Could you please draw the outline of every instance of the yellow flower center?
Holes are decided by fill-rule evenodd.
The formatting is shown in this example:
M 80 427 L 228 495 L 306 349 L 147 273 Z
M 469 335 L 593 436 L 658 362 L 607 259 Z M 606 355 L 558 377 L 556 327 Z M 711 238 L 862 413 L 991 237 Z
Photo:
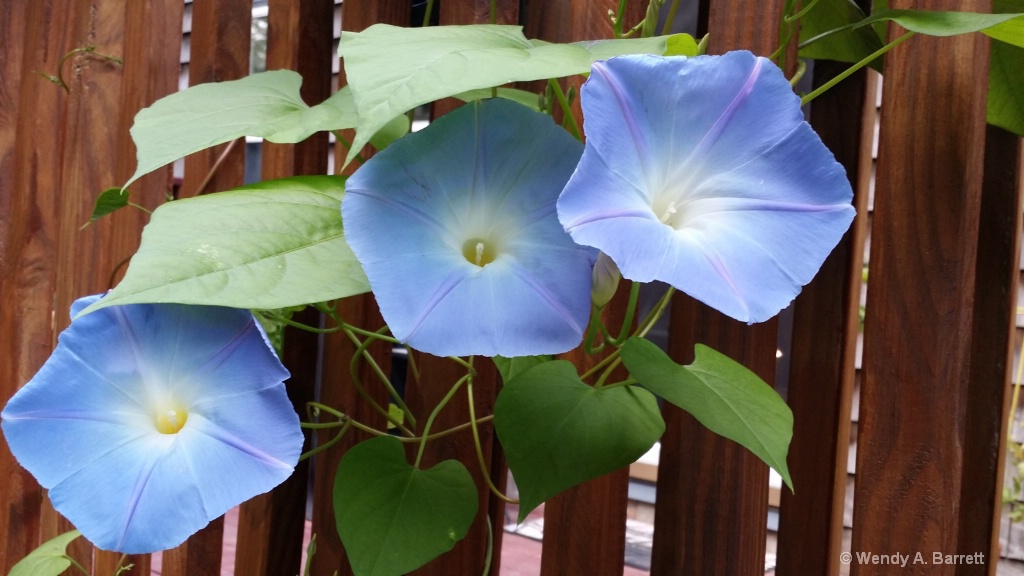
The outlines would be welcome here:
M 183 428 L 188 418 L 188 414 L 186 410 L 179 406 L 162 408 L 157 412 L 155 425 L 158 431 L 163 434 L 175 434 Z
M 462 252 L 467 261 L 479 267 L 483 267 L 494 261 L 497 256 L 494 243 L 490 241 L 478 238 L 471 238 L 464 243 L 462 247 Z

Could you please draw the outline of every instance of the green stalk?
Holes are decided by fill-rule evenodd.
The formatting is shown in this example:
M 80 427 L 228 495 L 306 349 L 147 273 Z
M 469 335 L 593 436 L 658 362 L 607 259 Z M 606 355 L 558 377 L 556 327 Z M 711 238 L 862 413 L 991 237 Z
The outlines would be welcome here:
M 908 31 L 897 39 L 877 50 L 802 98 L 801 105 L 805 105 L 855 72 L 867 65 L 872 61 L 917 34 L 912 31 Z
M 434 420 L 441 410 L 451 399 L 462 385 L 472 377 L 469 373 L 459 379 L 446 394 L 431 413 L 428 418 L 424 428 L 423 434 L 420 440 L 420 444 L 414 464 L 414 467 L 418 469 L 425 451 L 425 447 L 429 436 L 429 432 Z
M 548 84 L 552 89 L 563 111 L 564 119 L 568 124 L 568 128 L 571 134 L 577 139 L 583 141 L 570 105 L 563 90 L 556 79 L 549 79 Z

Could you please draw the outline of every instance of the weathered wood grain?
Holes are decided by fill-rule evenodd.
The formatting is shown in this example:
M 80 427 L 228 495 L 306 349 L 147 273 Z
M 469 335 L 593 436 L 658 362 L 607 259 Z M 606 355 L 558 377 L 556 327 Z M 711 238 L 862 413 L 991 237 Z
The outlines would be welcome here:
M 971 540 L 962 530 L 961 518 L 973 496 L 963 494 L 970 457 L 971 363 L 979 221 L 982 194 L 987 68 L 976 63 L 987 61 L 988 41 L 983 35 L 970 35 L 947 38 L 916 37 L 886 55 L 867 303 L 852 549 L 879 554 L 974 553 L 959 546 Z M 958 566 L 931 564 L 893 567 L 853 564 L 851 574 L 959 574 Z M 892 3 L 894 8 L 988 11 L 990 5 L 984 1 L 905 0 Z M 890 40 L 903 32 L 892 26 Z
M 794 303 L 787 400 L 794 413 L 794 434 L 788 458 L 796 492 L 782 490 L 776 572 L 781 576 L 798 576 L 804 574 L 838 575 L 842 539 L 850 429 L 850 417 L 855 375 L 855 353 L 860 320 L 859 312 L 864 245 L 868 221 L 868 183 L 870 176 L 875 84 L 862 70 L 813 101 L 810 122 L 837 159 L 845 168 L 855 192 L 856 220 L 811 283 L 806 286 Z M 815 63 L 814 78 L 816 86 L 824 83 L 849 65 L 824 61 Z

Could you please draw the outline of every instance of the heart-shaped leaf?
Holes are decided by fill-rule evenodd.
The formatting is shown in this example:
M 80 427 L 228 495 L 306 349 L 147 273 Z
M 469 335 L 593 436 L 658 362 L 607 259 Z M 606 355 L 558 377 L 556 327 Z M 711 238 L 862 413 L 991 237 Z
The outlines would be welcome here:
M 544 355 L 542 356 L 531 356 L 509 357 L 496 356 L 492 358 L 502 378 L 505 383 L 509 382 L 521 373 L 539 364 L 552 360 L 551 356 Z
M 364 441 L 348 451 L 339 463 L 334 486 L 334 506 L 338 531 L 356 576 L 398 576 L 414 570 L 447 551 L 465 536 L 477 512 L 478 494 L 471 476 L 460 462 L 452 460 L 445 461 L 428 470 L 417 469 L 408 463 L 401 442 L 394 438 L 385 436 Z
M 243 308 L 274 309 L 340 298 L 369 291 L 369 285 L 361 266 L 344 239 L 340 207 L 345 178 L 328 176 L 308 176 L 268 181 L 230 191 L 169 202 L 158 208 L 143 232 L 141 246 L 131 260 L 124 279 L 103 298 L 82 312 L 87 313 L 109 305 L 136 303 L 175 303 L 229 306 Z
M 77 530 L 72 530 L 56 537 L 42 544 L 13 566 L 9 576 L 56 576 L 62 573 L 72 565 L 66 551 L 67 546 L 82 534 Z
M 786 461 L 786 457 L 792 436 L 793 418 L 792 412 L 779 395 L 753 372 L 726 356 L 706 346 L 697 344 L 694 362 L 688 366 L 682 366 L 674 362 L 654 344 L 642 338 L 630 338 L 622 348 L 622 360 L 633 377 L 645 387 L 674 405 L 688 412 L 711 431 L 734 441 L 747 448 L 779 473 L 792 490 L 792 484 Z
M 517 375 L 502 388 L 494 407 L 495 427 L 520 493 L 520 522 L 538 505 L 565 489 L 632 463 L 649 450 L 665 430 L 655 396 L 645 390 L 628 386 L 594 388 L 582 383 L 572 363 L 564 361 L 552 361 L 539 364 Z

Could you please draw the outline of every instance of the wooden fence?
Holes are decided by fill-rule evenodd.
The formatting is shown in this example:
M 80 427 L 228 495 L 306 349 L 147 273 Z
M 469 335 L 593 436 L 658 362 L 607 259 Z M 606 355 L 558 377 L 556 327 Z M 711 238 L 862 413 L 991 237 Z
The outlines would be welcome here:
M 866 75 L 856 74 L 813 103 L 812 124 L 847 169 L 856 191 L 857 221 L 792 309 L 787 379 L 778 383 L 795 414 L 795 438 L 788 458 L 797 493 L 782 493 L 777 572 L 781 576 L 838 575 L 865 240 L 870 227 L 870 281 L 866 309 L 852 550 L 879 554 L 984 553 L 984 565 L 850 566 L 853 574 L 995 575 L 1009 369 L 1021 225 L 1021 140 L 985 124 L 987 38 L 975 34 L 949 38 L 917 37 L 886 57 L 873 217 L 867 217 L 875 91 Z M 0 332 L 0 401 L 6 401 L 45 361 L 76 297 L 106 290 L 136 246 L 145 217 L 127 209 L 83 230 L 98 191 L 126 180 L 135 167 L 128 130 L 136 111 L 177 88 L 183 4 L 174 0 L 8 0 L 0 3 Z M 708 433 L 688 415 L 667 405 L 658 479 L 652 574 L 754 575 L 764 572 L 768 470 L 739 446 Z M 546 505 L 542 575 L 603 575 L 623 572 L 628 471 L 624 469 L 560 494 Z M 235 574 L 279 576 L 299 573 L 308 485 L 318 503 L 329 499 L 339 449 L 302 466 L 284 486 L 241 507 Z M 319 102 L 331 93 L 333 0 L 269 0 L 268 67 L 299 70 L 306 102 Z M 689 362 L 694 342 L 709 344 L 774 382 L 779 322 L 743 326 L 681 295 L 672 302 L 668 345 L 675 360 Z M 231 79 L 247 75 L 252 0 L 195 0 L 192 6 L 190 84 Z M 70 528 L 48 505 L 43 492 L 0 441 L 0 568 L 3 572 L 40 543 Z M 524 24 L 527 35 L 554 42 L 610 37 L 608 14 L 616 0 L 498 0 L 500 22 Z M 294 374 L 288 386 L 299 404 L 313 397 L 320 378 L 322 401 L 343 406 L 356 394 L 347 383 L 352 346 L 337 335 L 318 336 L 291 334 L 284 360 Z M 707 0 L 699 9 L 698 33 L 710 32 L 712 53 L 742 48 L 766 55 L 776 48 L 782 1 Z M 480 512 L 467 537 L 451 552 L 414 573 L 418 575 L 482 574 L 488 535 L 486 514 L 496 528 L 503 526 L 503 504 L 481 488 Z M 224 525 L 218 520 L 177 549 L 162 554 L 163 575 L 219 574 Z M 295 146 L 265 144 L 262 157 L 263 178 L 326 172 L 328 140 L 323 133 Z M 375 23 L 410 24 L 410 0 L 345 0 L 341 28 L 356 31 Z M 313 574 L 347 572 L 330 505 L 313 507 L 312 526 L 318 537 Z M 422 357 L 423 384 L 408 383 L 407 400 L 413 411 L 433 405 L 455 375 L 446 364 Z M 488 0 L 443 0 L 438 4 L 441 24 L 485 22 Z M 425 462 L 459 456 L 482 482 L 469 435 L 431 444 Z M 152 209 L 173 190 L 170 169 L 151 174 L 134 187 L 135 201 Z M 182 191 L 196 190 L 224 149 L 219 147 L 186 159 Z M 111 574 L 119 558 L 78 540 L 71 553 L 98 575 Z M 206 188 L 212 191 L 242 184 L 242 147 L 235 147 Z M 984 0 L 892 0 L 892 7 L 991 11 Z M 371 296 L 344 300 L 342 314 L 354 322 L 381 323 Z M 84 46 L 125 58 L 122 66 L 85 54 L 72 55 L 62 69 L 68 92 L 40 76 L 56 73 L 67 53 Z M 477 414 L 489 414 L 499 383 L 492 369 L 477 380 Z M 499 445 L 487 428 L 483 437 L 492 477 L 500 485 L 506 474 Z M 440 414 L 439 427 L 458 424 L 466 410 L 456 404 Z M 843 67 L 819 62 L 813 79 L 818 85 Z M 645 2 L 631 0 L 626 26 L 640 20 Z M 147 573 L 150 558 L 134 556 L 135 574 Z M 387 347 L 372 351 L 386 365 Z M 494 544 L 500 550 L 502 530 L 494 530 Z M 372 424 L 374 414 L 353 414 Z M 490 573 L 500 571 L 497 552 Z

